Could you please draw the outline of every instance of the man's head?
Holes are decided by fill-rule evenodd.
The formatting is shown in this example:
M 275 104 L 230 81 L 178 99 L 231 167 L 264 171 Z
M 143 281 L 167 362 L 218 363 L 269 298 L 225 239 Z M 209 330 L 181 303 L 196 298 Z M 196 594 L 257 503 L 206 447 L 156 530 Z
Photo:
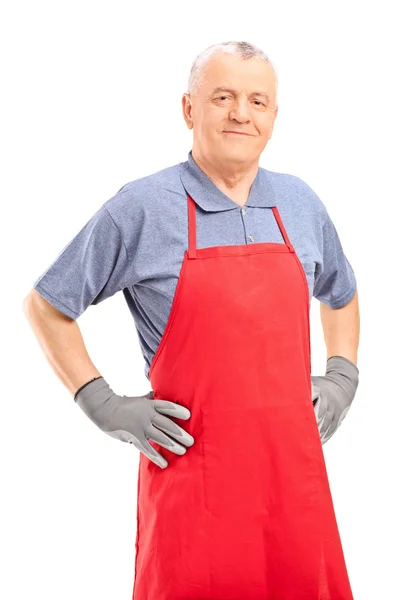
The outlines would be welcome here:
M 183 114 L 188 128 L 193 130 L 193 149 L 197 155 L 204 157 L 215 164 L 224 165 L 240 169 L 257 162 L 272 133 L 278 110 L 277 101 L 277 76 L 270 60 L 261 50 L 246 42 L 227 42 L 213 45 L 196 57 L 191 69 L 188 85 L 188 90 L 182 97 Z M 248 135 L 228 133 L 229 131 L 242 132 Z

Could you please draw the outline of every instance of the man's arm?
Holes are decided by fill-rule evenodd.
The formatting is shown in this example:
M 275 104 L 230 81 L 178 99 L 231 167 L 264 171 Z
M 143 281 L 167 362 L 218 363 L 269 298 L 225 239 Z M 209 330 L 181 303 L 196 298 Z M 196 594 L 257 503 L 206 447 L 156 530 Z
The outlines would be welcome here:
M 33 288 L 23 302 L 23 310 L 42 349 L 54 372 L 74 397 L 76 403 L 96 426 L 104 432 L 117 439 L 134 444 L 142 453 L 161 468 L 165 468 L 169 462 L 150 444 L 150 439 L 178 455 L 184 454 L 187 446 L 193 445 L 194 438 L 167 416 L 188 420 L 191 415 L 190 410 L 179 404 L 162 399 L 154 400 L 153 391 L 141 396 L 122 396 L 115 394 L 108 384 L 93 364 L 86 350 L 81 333 L 76 321 L 56 309 Z
M 90 380 L 101 375 L 90 358 L 87 351 L 77 322 L 61 312 L 54 307 L 33 288 L 23 301 L 23 311 L 53 371 L 73 396 L 78 389 Z
M 358 289 L 351 301 L 341 308 L 332 309 L 322 302 L 320 308 L 320 313 L 327 353 L 327 360 L 332 356 L 342 356 L 357 365 L 357 355 L 359 342 L 360 328 L 360 319 L 358 299 Z
M 322 444 L 330 439 L 340 425 L 347 413 L 354 398 L 358 386 L 359 372 L 356 364 L 359 339 L 360 320 L 358 302 L 358 293 L 356 289 L 355 294 L 350 302 L 340 308 L 332 309 L 321 302 L 321 318 L 327 351 L 327 359 L 326 372 L 324 376 L 311 376 L 312 386 L 312 397 Z

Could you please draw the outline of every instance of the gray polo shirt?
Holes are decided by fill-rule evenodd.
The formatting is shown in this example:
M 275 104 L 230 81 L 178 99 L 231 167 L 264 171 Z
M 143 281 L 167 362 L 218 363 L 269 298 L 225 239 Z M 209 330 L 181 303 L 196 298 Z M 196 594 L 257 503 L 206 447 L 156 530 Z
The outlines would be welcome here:
M 356 291 L 356 279 L 352 268 L 344 253 L 336 230 L 323 203 L 312 189 L 297 176 L 275 172 L 259 167 L 246 204 L 242 208 L 221 191 L 196 164 L 190 150 L 187 160 L 126 184 L 112 197 L 105 202 L 35 281 L 33 287 L 56 308 L 76 320 L 86 309 L 122 291 L 134 320 L 145 363 L 145 374 L 147 378 L 151 362 L 159 344 L 167 323 L 185 250 L 188 246 L 187 191 L 196 203 L 197 248 L 266 242 L 285 243 L 270 207 L 277 206 L 289 238 L 304 268 L 308 283 L 310 303 L 313 296 L 333 309 L 342 307 L 352 299 Z

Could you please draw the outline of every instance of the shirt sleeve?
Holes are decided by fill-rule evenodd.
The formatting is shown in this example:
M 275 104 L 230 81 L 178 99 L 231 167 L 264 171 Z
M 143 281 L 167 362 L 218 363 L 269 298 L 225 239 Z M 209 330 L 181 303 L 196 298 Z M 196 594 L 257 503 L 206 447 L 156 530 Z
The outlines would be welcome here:
M 325 211 L 325 218 L 322 230 L 322 262 L 317 262 L 314 277 L 314 286 L 313 295 L 321 302 L 327 305 L 331 308 L 340 308 L 346 305 L 352 299 L 355 294 L 357 286 L 355 275 L 352 267 L 344 252 L 336 229 L 327 211 Z
M 50 303 L 58 310 L 75 320 L 84 312 L 89 305 L 95 305 L 118 292 L 124 288 L 128 261 L 128 254 L 120 231 L 104 204 L 90 219 L 68 244 L 63 248 L 56 258 L 44 272 L 34 282 L 33 287 Z

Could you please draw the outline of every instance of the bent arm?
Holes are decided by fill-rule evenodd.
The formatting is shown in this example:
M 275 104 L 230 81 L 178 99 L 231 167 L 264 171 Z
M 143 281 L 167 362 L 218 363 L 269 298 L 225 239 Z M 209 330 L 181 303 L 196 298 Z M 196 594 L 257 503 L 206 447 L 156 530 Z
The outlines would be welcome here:
M 23 311 L 33 331 L 46 358 L 56 375 L 73 396 L 81 386 L 90 380 L 101 375 L 88 355 L 80 329 L 76 321 L 58 310 L 53 306 L 33 288 L 23 301 Z
M 332 356 L 341 356 L 348 359 L 357 366 L 357 356 L 360 332 L 360 319 L 358 299 L 358 289 L 351 301 L 344 306 L 340 308 L 333 309 L 322 302 L 320 306 L 320 314 L 327 351 L 327 360 Z

